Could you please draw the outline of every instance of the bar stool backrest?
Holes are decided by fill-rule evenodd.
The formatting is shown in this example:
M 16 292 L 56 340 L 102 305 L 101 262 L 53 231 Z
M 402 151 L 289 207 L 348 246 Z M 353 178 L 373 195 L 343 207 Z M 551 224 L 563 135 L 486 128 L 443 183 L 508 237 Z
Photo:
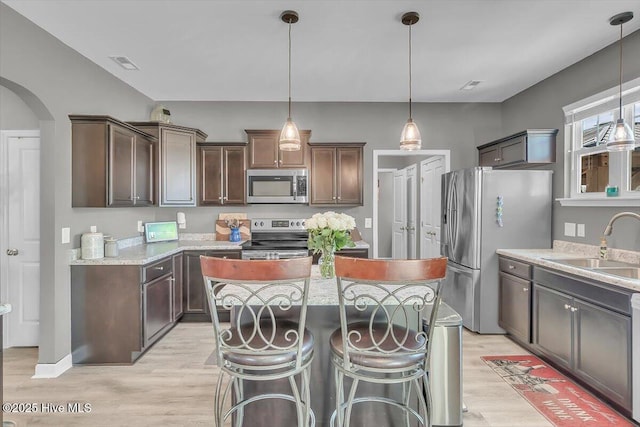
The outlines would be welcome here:
M 344 366 L 350 366 L 352 361 L 359 355 L 367 356 L 390 357 L 401 355 L 423 354 L 428 363 L 430 338 L 434 328 L 430 327 L 428 333 L 422 332 L 422 318 L 429 309 L 429 325 L 433 325 L 436 319 L 441 297 L 442 279 L 446 276 L 447 257 L 415 260 L 393 260 L 361 259 L 335 256 L 335 270 L 337 279 L 340 308 L 342 339 L 344 350 Z M 363 325 L 361 315 L 356 329 L 356 322 L 350 321 L 348 309 L 363 313 L 369 330 L 366 339 L 362 336 Z
M 200 260 L 216 339 L 216 347 L 218 366 L 224 366 L 224 352 L 249 355 L 254 354 L 277 356 L 296 354 L 295 358 L 285 358 L 282 367 L 289 367 L 294 363 L 299 367 L 302 359 L 302 349 L 312 258 L 307 257 L 277 260 L 236 260 L 201 256 Z M 276 322 L 279 313 L 290 310 L 296 306 L 300 307 L 298 316 L 293 316 L 293 321 L 288 323 Z M 231 325 L 219 321 L 218 308 L 229 310 L 233 307 Z M 284 328 L 288 330 L 277 331 L 277 328 Z

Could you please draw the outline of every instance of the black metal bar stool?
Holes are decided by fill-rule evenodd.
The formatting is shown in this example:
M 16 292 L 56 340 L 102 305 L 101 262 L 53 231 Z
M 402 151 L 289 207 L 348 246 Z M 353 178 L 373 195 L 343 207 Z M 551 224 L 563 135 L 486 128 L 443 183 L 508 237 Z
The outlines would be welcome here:
M 245 405 L 264 399 L 282 399 L 294 402 L 296 406 L 297 426 L 315 426 L 314 414 L 311 410 L 309 385 L 310 365 L 313 358 L 313 336 L 305 327 L 307 301 L 312 261 L 311 257 L 277 260 L 234 260 L 201 256 L 201 263 L 216 340 L 217 363 L 221 369 L 216 388 L 214 402 L 216 427 L 222 427 L 229 416 L 234 415 L 235 426 L 242 426 Z M 271 381 L 279 379 L 288 379 L 291 389 L 291 394 L 273 392 L 244 397 L 243 381 Z M 228 310 L 233 307 L 235 313 L 230 326 L 219 321 L 217 310 L 220 306 Z M 278 319 L 278 313 L 288 310 L 295 306 L 301 307 L 296 321 Z M 230 409 L 225 409 L 231 395 Z M 300 374 L 300 387 L 295 380 Z M 225 377 L 229 380 L 225 386 Z
M 440 301 L 441 283 L 446 274 L 447 258 L 439 258 L 416 260 L 379 260 L 351 258 L 336 256 L 335 263 L 340 309 L 341 327 L 331 335 L 330 342 L 336 385 L 336 408 L 331 419 L 331 426 L 349 426 L 353 405 L 364 402 L 378 402 L 397 408 L 403 412 L 405 425 L 409 425 L 412 418 L 416 419 L 421 425 L 430 426 L 429 414 L 431 403 L 427 373 L 433 328 L 428 333 L 422 332 L 422 317 L 427 307 L 431 307 L 429 324 L 434 326 Z M 402 395 L 400 400 L 378 395 L 370 396 L 356 395 L 360 381 L 365 382 L 400 386 Z M 366 314 L 364 321 L 350 322 L 349 309 Z M 415 410 L 411 404 L 411 392 L 413 388 L 419 406 Z M 345 377 L 351 378 L 351 385 L 345 397 Z

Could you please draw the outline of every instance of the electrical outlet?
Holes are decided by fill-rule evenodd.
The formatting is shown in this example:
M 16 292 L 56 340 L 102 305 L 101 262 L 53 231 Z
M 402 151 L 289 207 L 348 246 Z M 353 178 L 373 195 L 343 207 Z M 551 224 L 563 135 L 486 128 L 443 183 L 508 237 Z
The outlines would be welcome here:
M 139 220 L 137 222 L 137 231 L 141 233 L 144 233 L 144 228 L 143 221 Z
M 70 228 L 68 227 L 64 227 L 62 228 L 61 237 L 61 242 L 62 244 L 66 244 L 70 243 Z
M 575 237 L 576 235 L 576 225 L 575 223 L 571 223 L 565 222 L 564 225 L 564 235 L 570 237 Z
M 90 227 L 90 232 L 93 233 L 97 232 L 97 226 L 93 225 L 91 226 Z
M 365 226 L 363 227 L 368 228 L 372 228 L 372 218 L 365 218 Z
M 585 237 L 585 224 L 577 224 L 577 236 L 580 237 Z

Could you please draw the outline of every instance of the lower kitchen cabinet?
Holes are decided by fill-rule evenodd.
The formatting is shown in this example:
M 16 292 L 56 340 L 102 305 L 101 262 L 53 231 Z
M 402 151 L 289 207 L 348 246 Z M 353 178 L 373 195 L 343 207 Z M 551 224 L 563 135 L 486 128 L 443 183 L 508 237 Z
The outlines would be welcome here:
M 182 316 L 184 311 L 183 296 L 184 295 L 183 288 L 183 254 L 181 253 L 172 256 L 173 278 L 173 321 L 178 321 Z
M 175 325 L 175 294 L 182 291 L 176 288 L 173 266 L 176 259 L 170 256 L 146 265 L 71 265 L 71 294 L 72 360 L 74 364 L 130 364 L 140 357 L 148 348 Z
M 498 324 L 517 340 L 526 343 L 530 343 L 531 313 L 531 284 L 530 280 L 531 272 L 531 267 L 527 264 L 507 258 L 499 257 L 499 263 L 500 267 L 499 272 L 499 315 Z
M 241 259 L 241 254 L 240 250 L 219 250 L 217 251 L 184 251 L 184 310 L 183 321 L 211 321 L 211 318 L 200 263 L 200 255 L 223 258 L 236 259 Z M 219 311 L 220 321 L 229 321 L 229 315 L 228 311 Z
M 631 338 L 630 295 L 625 292 L 603 287 L 596 283 L 565 276 L 541 269 L 534 269 L 533 316 L 533 351 L 544 356 L 602 394 L 603 396 L 627 410 L 631 411 Z

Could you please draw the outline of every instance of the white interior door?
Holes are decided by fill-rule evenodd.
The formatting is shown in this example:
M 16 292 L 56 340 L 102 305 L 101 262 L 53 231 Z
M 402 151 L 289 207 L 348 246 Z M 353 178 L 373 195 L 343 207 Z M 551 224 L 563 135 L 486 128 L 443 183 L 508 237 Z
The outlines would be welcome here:
M 7 300 L 12 306 L 13 310 L 6 318 L 7 324 L 7 346 L 37 346 L 39 342 L 40 246 L 40 137 L 16 136 L 9 136 L 5 134 L 2 139 L 7 155 L 4 169 L 6 172 L 3 199 L 8 202 L 5 212 L 5 226 L 8 231 L 6 240 L 3 240 L 3 256 L 6 260 L 7 276 L 6 274 Z
M 421 182 L 420 189 L 421 193 L 420 202 L 421 207 L 420 212 L 420 258 L 426 258 L 437 257 L 441 255 L 440 249 L 441 209 L 441 177 L 445 170 L 443 157 L 438 156 L 421 162 Z
M 417 209 L 417 165 L 413 165 L 405 168 L 406 174 L 406 197 L 407 211 L 406 216 L 407 220 L 406 224 L 407 238 L 407 259 L 417 259 L 417 241 L 416 237 Z
M 407 206 L 406 199 L 406 171 L 405 169 L 394 172 L 393 185 L 393 191 L 394 197 L 392 209 L 393 210 L 392 235 L 392 259 L 406 259 L 407 255 L 407 233 L 406 229 L 407 217 L 406 211 Z

